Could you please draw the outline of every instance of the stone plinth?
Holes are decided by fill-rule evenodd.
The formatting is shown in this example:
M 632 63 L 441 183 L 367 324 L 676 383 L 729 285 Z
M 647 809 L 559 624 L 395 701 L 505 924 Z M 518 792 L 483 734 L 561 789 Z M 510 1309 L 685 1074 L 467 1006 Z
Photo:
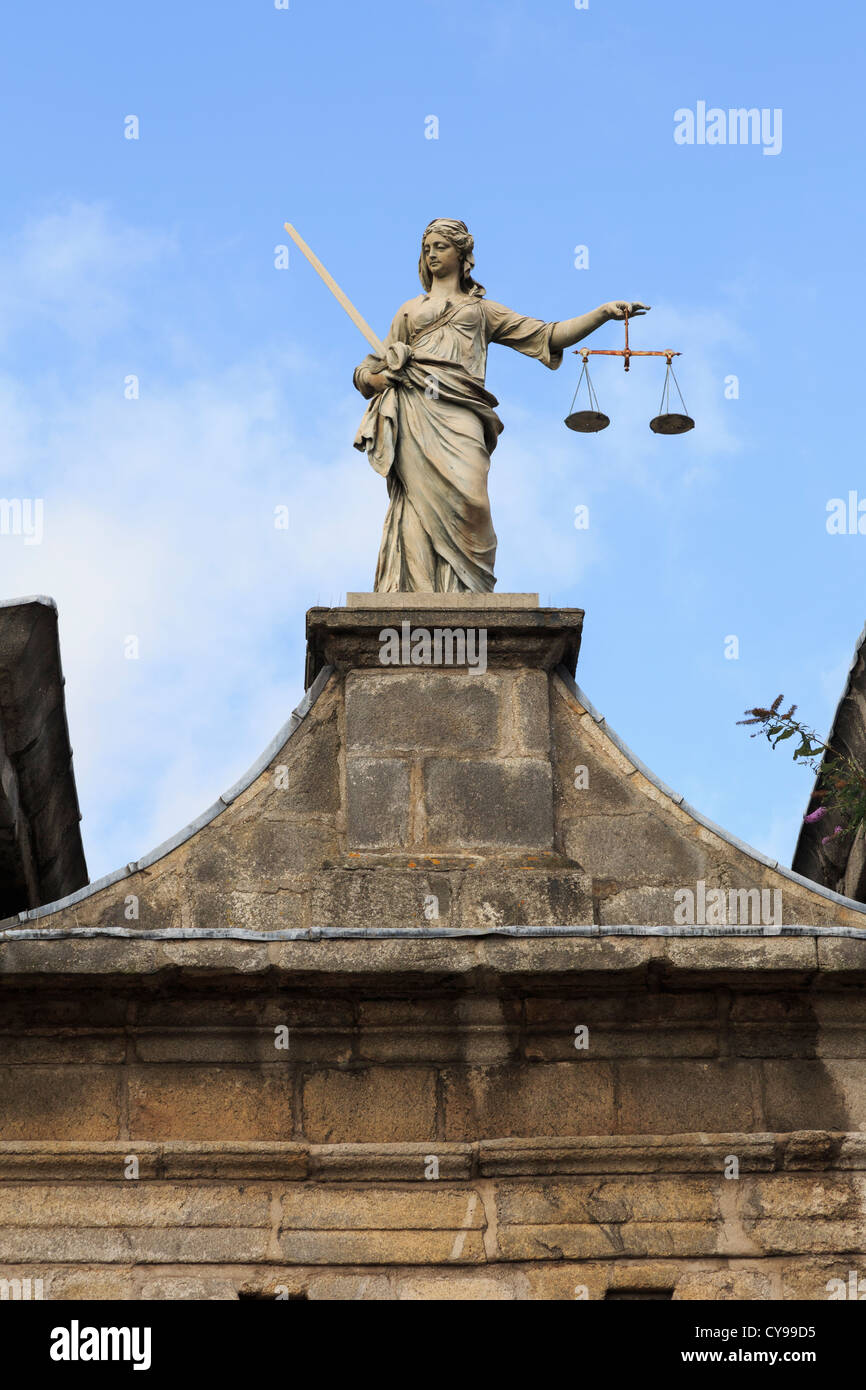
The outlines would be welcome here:
M 502 854 L 555 852 L 548 673 L 559 664 L 574 670 L 579 647 L 583 611 L 538 609 L 536 595 L 416 594 L 401 595 L 357 594 L 346 609 L 314 610 L 308 615 L 309 675 L 313 679 L 324 661 L 344 674 L 347 841 L 348 852 L 374 852 L 443 858 L 487 851 Z
M 357 603 L 345 608 L 315 608 L 308 611 L 306 684 L 308 689 L 326 664 L 341 672 L 364 667 L 394 671 L 394 665 L 383 666 L 383 630 L 392 629 L 402 637 L 404 623 L 410 631 L 459 630 L 484 635 L 487 667 L 529 668 L 550 671 L 560 665 L 574 676 L 579 651 L 584 613 L 579 609 L 542 609 L 535 606 L 536 595 L 350 595 Z M 398 604 L 383 605 L 379 600 L 390 597 L 400 599 Z M 452 667 L 474 675 L 471 666 Z M 370 600 L 370 607 L 361 606 L 361 600 Z M 443 642 L 443 656 L 448 652 Z
M 440 858 L 480 852 L 553 854 L 554 829 L 548 674 L 558 664 L 574 670 L 580 639 L 583 611 L 540 610 L 535 595 L 372 595 L 351 595 L 352 608 L 312 611 L 307 618 L 311 677 L 324 661 L 345 674 L 345 740 L 348 849 Z M 383 603 L 396 597 L 399 607 Z
M 346 607 L 350 609 L 381 610 L 396 612 L 408 610 L 435 609 L 453 611 L 473 610 L 493 611 L 519 609 L 532 609 L 538 607 L 538 595 L 525 593 L 425 593 L 349 592 L 346 597 Z

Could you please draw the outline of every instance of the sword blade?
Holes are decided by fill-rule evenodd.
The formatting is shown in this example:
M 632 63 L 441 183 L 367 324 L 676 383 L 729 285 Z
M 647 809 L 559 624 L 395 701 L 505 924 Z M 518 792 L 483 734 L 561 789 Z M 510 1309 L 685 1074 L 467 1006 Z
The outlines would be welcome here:
M 378 356 L 384 357 L 384 348 L 383 344 L 364 319 L 312 250 L 292 225 L 287 222 L 283 226 L 304 255 Z

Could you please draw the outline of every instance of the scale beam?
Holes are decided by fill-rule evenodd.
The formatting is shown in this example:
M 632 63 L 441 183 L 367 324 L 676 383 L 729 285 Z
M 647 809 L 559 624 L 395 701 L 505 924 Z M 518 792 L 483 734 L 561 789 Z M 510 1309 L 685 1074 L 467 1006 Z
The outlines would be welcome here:
M 621 356 L 625 358 L 624 369 L 629 371 L 629 359 L 635 356 L 658 357 L 665 357 L 669 364 L 673 356 L 682 355 L 681 352 L 664 350 L 652 351 L 626 349 L 622 350 L 607 350 L 575 349 L 575 355 L 581 355 L 584 361 L 590 355 L 606 355 Z
M 624 314 L 625 344 L 624 349 L 617 350 L 581 349 L 575 349 L 575 355 L 581 355 L 585 366 L 588 355 L 611 355 L 624 357 L 624 370 L 628 373 L 630 358 L 634 356 L 665 357 L 669 367 L 673 356 L 683 355 L 679 352 L 671 350 L 648 351 L 644 350 L 632 350 L 629 345 L 628 326 L 628 312 Z

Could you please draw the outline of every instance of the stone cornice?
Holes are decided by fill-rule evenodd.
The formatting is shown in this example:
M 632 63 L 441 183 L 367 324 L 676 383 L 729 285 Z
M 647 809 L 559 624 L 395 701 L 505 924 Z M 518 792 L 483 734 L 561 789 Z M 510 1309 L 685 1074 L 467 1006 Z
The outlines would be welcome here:
M 729 1155 L 737 1155 L 741 1172 L 813 1172 L 866 1170 L 866 1134 L 799 1131 L 783 1135 L 734 1133 L 706 1134 L 506 1138 L 460 1143 L 431 1140 L 413 1143 L 316 1145 L 299 1142 L 178 1141 L 158 1143 L 132 1140 L 104 1142 L 10 1141 L 0 1142 L 0 1182 L 129 1182 L 123 1171 L 131 1155 L 138 1160 L 138 1181 L 427 1182 L 424 1165 L 431 1155 L 438 1160 L 440 1182 L 482 1178 L 702 1173 L 719 1177 Z
M 568 982 L 624 979 L 631 987 L 650 976 L 666 984 L 759 982 L 768 989 L 812 986 L 840 976 L 850 983 L 866 981 L 866 940 L 862 931 L 846 928 L 782 927 L 778 934 L 766 935 L 756 928 L 500 928 L 479 932 L 391 928 L 387 933 L 335 929 L 304 933 L 211 932 L 135 932 L 122 929 L 72 929 L 56 932 L 27 929 L 5 933 L 0 946 L 0 970 L 4 984 L 37 984 L 48 978 L 55 985 L 148 988 L 169 982 L 186 988 L 231 982 L 247 991 L 289 982 L 294 988 L 361 987 L 383 981 L 431 987 L 468 988 L 482 976 L 487 983 Z
M 547 609 L 518 607 L 503 609 L 467 605 L 433 608 L 420 602 L 415 607 L 310 609 L 307 615 L 307 685 L 311 684 L 327 664 L 342 672 L 354 669 L 392 669 L 382 667 L 380 633 L 387 627 L 399 632 L 401 623 L 407 623 L 409 628 L 483 630 L 485 634 L 487 669 L 499 667 L 551 670 L 561 666 L 573 676 L 579 652 L 584 614 L 582 609 Z

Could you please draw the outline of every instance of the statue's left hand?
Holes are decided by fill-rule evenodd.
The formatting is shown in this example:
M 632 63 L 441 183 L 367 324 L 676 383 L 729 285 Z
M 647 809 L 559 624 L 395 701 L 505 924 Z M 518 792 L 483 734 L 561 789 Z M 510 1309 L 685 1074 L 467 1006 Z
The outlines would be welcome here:
M 633 302 L 627 301 L 612 301 L 603 306 L 607 313 L 609 319 L 623 320 L 627 313 L 629 318 L 639 316 L 649 311 L 651 306 L 647 306 L 637 301 Z

